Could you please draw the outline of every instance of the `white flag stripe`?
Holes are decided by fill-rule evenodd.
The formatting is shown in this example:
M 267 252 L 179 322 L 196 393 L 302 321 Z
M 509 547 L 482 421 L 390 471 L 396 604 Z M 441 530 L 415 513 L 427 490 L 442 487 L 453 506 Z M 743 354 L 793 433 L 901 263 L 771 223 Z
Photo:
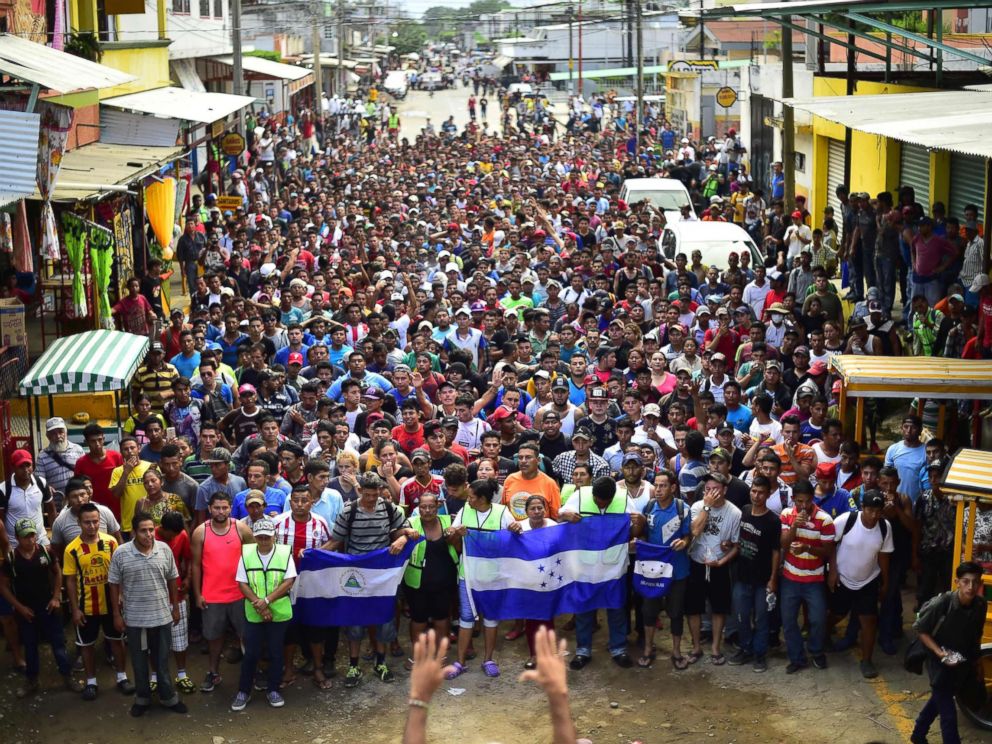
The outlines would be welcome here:
M 334 567 L 311 571 L 304 571 L 300 573 L 293 587 L 293 598 L 329 598 L 345 596 L 378 597 L 385 596 L 394 596 L 405 569 L 404 565 L 387 569 L 359 569 L 352 567 Z M 358 584 L 353 591 L 348 591 L 344 586 L 353 578 Z
M 553 591 L 573 582 L 600 583 L 615 580 L 625 575 L 627 567 L 627 544 L 622 544 L 605 551 L 578 550 L 561 552 L 542 559 L 531 561 L 506 557 L 497 559 L 468 556 L 464 559 L 466 581 L 472 590 L 481 591 L 516 589 L 539 591 Z
M 672 578 L 673 574 L 673 564 L 660 561 L 652 561 L 636 560 L 634 566 L 634 573 L 648 579 Z

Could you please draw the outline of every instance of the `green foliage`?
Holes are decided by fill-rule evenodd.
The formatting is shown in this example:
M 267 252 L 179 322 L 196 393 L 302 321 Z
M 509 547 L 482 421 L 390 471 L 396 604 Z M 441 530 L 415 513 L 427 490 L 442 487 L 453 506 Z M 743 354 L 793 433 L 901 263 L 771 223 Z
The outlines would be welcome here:
M 95 62 L 99 62 L 102 55 L 97 37 L 91 32 L 72 33 L 65 42 L 64 51 L 75 56 Z
M 244 52 L 244 56 L 248 56 L 261 58 L 276 62 L 281 62 L 282 60 L 281 56 L 277 51 L 256 50 Z
M 395 47 L 395 51 L 400 55 L 415 52 L 421 53 L 429 35 L 423 25 L 409 20 L 398 24 L 392 29 L 396 35 L 387 40 L 389 44 Z

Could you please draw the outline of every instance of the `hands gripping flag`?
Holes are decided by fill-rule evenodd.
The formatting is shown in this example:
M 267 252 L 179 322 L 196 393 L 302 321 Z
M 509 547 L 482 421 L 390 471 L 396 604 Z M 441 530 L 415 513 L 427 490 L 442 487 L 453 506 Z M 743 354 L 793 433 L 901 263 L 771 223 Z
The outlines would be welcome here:
M 464 543 L 465 580 L 475 611 L 490 620 L 519 619 L 543 619 L 566 613 L 579 613 L 594 609 L 623 607 L 625 602 L 625 579 L 628 562 L 627 550 L 630 520 L 627 514 L 610 514 L 583 519 L 573 524 L 565 523 L 552 527 L 515 534 L 506 530 L 495 532 L 469 530 Z
M 636 549 L 633 580 L 633 588 L 637 593 L 646 598 L 660 598 L 667 594 L 673 580 L 673 565 L 671 561 L 673 551 L 672 547 L 656 545 L 639 540 L 636 543 Z
M 376 625 L 388 622 L 393 616 L 398 585 L 402 579 L 406 564 L 417 541 L 409 541 L 398 555 L 391 555 L 387 547 L 362 555 L 349 555 L 323 550 L 306 550 L 300 565 L 298 577 L 292 589 L 294 616 L 303 624 L 315 626 L 329 626 Z

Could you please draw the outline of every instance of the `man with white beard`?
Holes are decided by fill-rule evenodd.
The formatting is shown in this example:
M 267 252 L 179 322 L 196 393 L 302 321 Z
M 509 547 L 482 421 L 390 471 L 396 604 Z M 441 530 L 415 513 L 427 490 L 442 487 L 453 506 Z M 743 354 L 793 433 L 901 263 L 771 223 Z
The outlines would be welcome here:
M 56 493 L 56 508 L 60 509 L 66 483 L 73 477 L 75 463 L 84 453 L 83 447 L 68 440 L 66 423 L 62 417 L 52 417 L 46 421 L 46 433 L 49 444 L 39 453 L 36 470 Z

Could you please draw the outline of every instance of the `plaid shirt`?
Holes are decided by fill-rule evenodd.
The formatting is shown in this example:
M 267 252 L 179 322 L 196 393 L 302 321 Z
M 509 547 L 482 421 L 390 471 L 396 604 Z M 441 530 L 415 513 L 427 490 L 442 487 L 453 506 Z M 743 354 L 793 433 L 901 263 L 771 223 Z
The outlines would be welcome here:
M 559 455 L 554 459 L 552 467 L 555 474 L 562 484 L 571 483 L 576 463 L 576 453 L 572 450 Z M 610 476 L 610 467 L 606 460 L 592 452 L 588 453 L 588 462 L 592 469 L 592 479 L 604 476 Z

